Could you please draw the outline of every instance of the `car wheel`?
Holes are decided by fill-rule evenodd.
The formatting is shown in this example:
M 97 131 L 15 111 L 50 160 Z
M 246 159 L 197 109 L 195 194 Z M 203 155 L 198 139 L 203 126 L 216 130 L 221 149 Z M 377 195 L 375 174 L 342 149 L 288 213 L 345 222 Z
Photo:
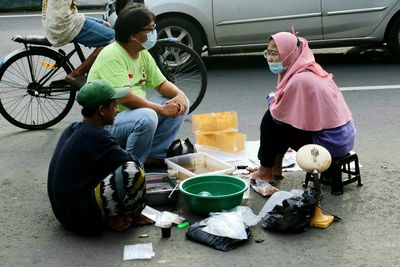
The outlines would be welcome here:
M 397 57 L 399 60 L 400 58 L 400 16 L 398 16 L 393 22 L 390 29 L 389 30 L 389 35 L 387 45 L 388 43 L 388 47 L 391 53 Z
M 172 38 L 190 47 L 195 50 L 199 54 L 201 54 L 202 50 L 204 44 L 203 44 L 201 36 L 198 30 L 195 25 L 187 20 L 177 17 L 172 18 L 166 18 L 158 20 L 157 23 L 158 39 L 168 38 Z

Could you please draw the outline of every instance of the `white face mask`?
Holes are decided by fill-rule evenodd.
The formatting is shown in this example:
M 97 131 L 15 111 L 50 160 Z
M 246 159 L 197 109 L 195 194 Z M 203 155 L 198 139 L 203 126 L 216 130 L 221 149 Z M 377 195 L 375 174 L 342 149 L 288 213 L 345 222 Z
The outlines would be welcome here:
M 157 30 L 155 29 L 148 33 L 147 34 L 147 40 L 143 43 L 141 43 L 142 47 L 147 50 L 151 49 L 156 44 L 157 38 Z

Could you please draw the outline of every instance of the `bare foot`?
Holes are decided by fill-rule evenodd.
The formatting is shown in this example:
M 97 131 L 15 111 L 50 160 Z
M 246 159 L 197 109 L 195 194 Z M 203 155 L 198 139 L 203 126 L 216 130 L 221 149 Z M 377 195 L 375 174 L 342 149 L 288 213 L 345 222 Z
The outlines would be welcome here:
M 109 219 L 108 223 L 108 227 L 112 230 L 118 231 L 122 231 L 127 229 L 131 227 L 132 225 L 133 219 L 130 217 L 126 217 L 118 215 L 117 216 L 113 216 Z
M 269 183 L 273 183 L 274 181 L 274 179 L 272 173 L 272 168 L 268 168 L 263 166 L 260 166 L 257 171 L 252 172 L 251 176 L 253 180 L 255 180 L 260 179 L 265 181 Z
M 274 164 L 272 168 L 272 173 L 273 177 L 282 177 L 282 166 L 284 155 L 285 154 L 277 154 Z
M 141 214 L 138 216 L 133 218 L 132 221 L 133 219 L 133 224 L 137 226 L 141 226 L 154 224 L 155 222 L 147 217 Z
M 284 179 L 284 176 L 282 175 L 282 171 L 280 168 L 280 172 L 278 171 L 274 171 L 274 169 L 272 170 L 273 174 L 274 181 L 276 180 L 280 180 Z M 253 173 L 257 171 L 259 169 L 257 168 L 248 167 L 245 169 L 251 173 Z M 278 174 L 276 173 L 280 173 L 280 175 L 276 175 Z
M 246 170 L 251 173 L 256 172 L 258 169 L 258 167 L 253 167 L 255 168 L 251 167 L 247 167 Z
M 283 177 L 282 174 L 282 167 L 278 168 L 273 167 L 272 170 L 272 172 L 274 177 Z

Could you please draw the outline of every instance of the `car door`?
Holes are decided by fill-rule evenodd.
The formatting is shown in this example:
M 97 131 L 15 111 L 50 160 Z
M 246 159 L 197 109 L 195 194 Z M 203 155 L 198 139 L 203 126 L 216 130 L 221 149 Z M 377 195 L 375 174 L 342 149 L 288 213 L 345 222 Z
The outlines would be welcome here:
M 373 32 L 389 12 L 392 7 L 399 1 L 397 0 L 382 0 L 378 1 L 374 0 L 334 0 L 336 1 L 328 0 L 322 0 L 322 9 L 323 15 L 322 19 L 323 29 L 323 35 L 324 39 L 358 38 L 367 36 Z
M 311 40 L 322 38 L 321 21 L 321 5 L 320 0 L 313 0 L 301 1 L 301 5 L 298 0 L 249 0 L 245 1 L 241 0 L 213 0 L 213 18 L 215 39 L 218 44 L 223 46 L 232 45 L 260 44 L 266 42 L 267 37 L 274 33 L 281 31 L 291 31 L 292 24 L 299 34 Z

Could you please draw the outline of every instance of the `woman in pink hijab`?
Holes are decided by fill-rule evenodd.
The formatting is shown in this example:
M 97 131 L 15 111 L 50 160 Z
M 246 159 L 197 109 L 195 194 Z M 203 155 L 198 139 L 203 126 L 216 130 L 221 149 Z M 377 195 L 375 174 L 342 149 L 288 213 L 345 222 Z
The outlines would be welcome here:
M 258 155 L 261 165 L 259 169 L 251 174 L 254 179 L 262 179 L 269 182 L 282 177 L 282 158 L 289 147 L 296 150 L 306 144 L 315 143 L 327 148 L 333 158 L 339 158 L 347 155 L 353 146 L 356 132 L 349 109 L 339 89 L 333 80 L 332 75 L 325 72 L 321 66 L 316 63 L 312 52 L 308 46 L 307 40 L 287 32 L 280 32 L 271 36 L 264 54 L 271 71 L 278 75 L 278 83 L 274 97 L 268 97 L 269 108 L 261 121 L 260 147 Z

